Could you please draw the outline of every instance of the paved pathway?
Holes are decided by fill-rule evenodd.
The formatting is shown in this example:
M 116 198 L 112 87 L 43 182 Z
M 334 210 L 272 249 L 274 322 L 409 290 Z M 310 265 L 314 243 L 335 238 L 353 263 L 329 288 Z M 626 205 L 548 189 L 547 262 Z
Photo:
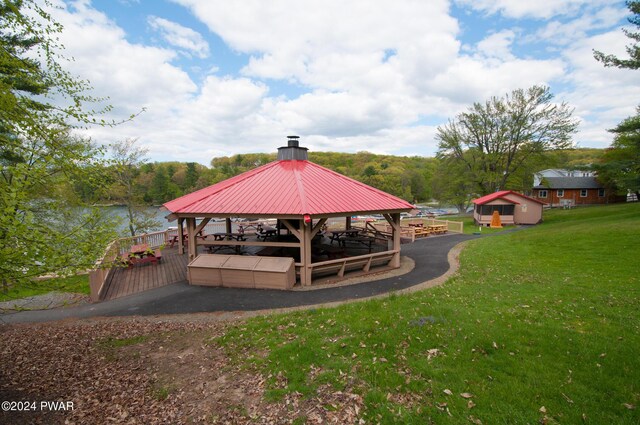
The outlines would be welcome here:
M 102 303 L 59 309 L 19 312 L 0 316 L 0 322 L 9 323 L 50 321 L 71 318 L 83 318 L 103 316 L 119 316 L 177 314 L 211 312 L 250 311 L 284 308 L 326 303 L 370 297 L 391 291 L 408 288 L 443 275 L 449 268 L 447 257 L 450 250 L 459 243 L 478 236 L 448 234 L 450 235 L 420 239 L 413 243 L 402 246 L 402 255 L 410 257 L 415 263 L 414 269 L 403 275 L 380 280 L 352 285 L 307 291 L 288 291 L 253 289 L 218 288 L 191 286 L 185 281 Z

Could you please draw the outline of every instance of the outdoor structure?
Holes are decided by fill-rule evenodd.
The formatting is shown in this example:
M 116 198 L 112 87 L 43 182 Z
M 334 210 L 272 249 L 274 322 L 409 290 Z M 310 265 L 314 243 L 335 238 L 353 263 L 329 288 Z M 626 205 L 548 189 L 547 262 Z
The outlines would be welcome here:
M 167 218 L 178 222 L 177 235 L 186 234 L 185 240 L 178 240 L 179 252 L 183 254 L 185 242 L 190 262 L 198 257 L 198 247 L 234 246 L 238 248 L 249 246 L 267 250 L 283 249 L 294 253 L 296 274 L 302 286 L 310 285 L 315 273 L 333 269 L 342 275 L 349 264 L 367 272 L 374 266 L 383 263 L 393 268 L 400 267 L 400 213 L 413 210 L 413 205 L 401 199 L 308 161 L 307 148 L 299 147 L 297 136 L 289 136 L 288 145 L 278 149 L 278 160 L 166 203 L 164 207 L 171 213 Z M 387 244 L 387 251 L 376 252 L 354 257 L 350 264 L 342 258 L 313 262 L 312 243 L 329 218 L 345 217 L 345 230 L 351 229 L 351 215 L 382 214 L 393 230 Z M 264 219 L 277 219 L 277 226 L 268 237 L 247 239 L 232 232 L 232 218 L 253 220 Z M 226 236 L 211 239 L 197 236 L 212 218 L 226 218 Z
M 538 184 L 533 187 L 533 196 L 543 202 L 548 203 L 551 207 L 555 206 L 570 207 L 580 205 L 605 204 L 611 201 L 610 197 L 605 188 L 598 182 L 596 177 L 590 176 L 588 177 L 544 177 Z
M 474 220 L 476 224 L 483 226 L 491 226 L 494 211 L 498 213 L 502 225 L 525 224 L 536 224 L 542 222 L 542 213 L 545 203 L 537 199 L 532 198 L 513 191 L 499 191 L 474 200 Z

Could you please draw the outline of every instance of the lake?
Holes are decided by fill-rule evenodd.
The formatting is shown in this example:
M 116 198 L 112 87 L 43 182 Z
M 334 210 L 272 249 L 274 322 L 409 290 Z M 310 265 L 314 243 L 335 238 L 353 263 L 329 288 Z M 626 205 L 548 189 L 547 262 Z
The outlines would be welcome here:
M 118 230 L 119 233 L 128 234 L 127 208 L 124 206 L 106 206 L 101 208 L 109 217 L 119 217 L 123 219 Z M 177 226 L 177 221 L 169 222 L 165 217 L 170 213 L 165 210 L 161 211 L 159 207 L 146 207 L 145 210 L 153 216 L 161 225 L 156 228 L 150 229 L 149 232 L 166 230 L 169 226 Z

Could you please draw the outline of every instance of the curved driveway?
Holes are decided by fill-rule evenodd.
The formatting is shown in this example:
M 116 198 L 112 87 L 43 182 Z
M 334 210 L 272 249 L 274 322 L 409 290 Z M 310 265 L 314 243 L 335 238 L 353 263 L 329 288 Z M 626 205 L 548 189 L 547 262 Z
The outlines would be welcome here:
M 103 316 L 121 316 L 174 314 L 263 310 L 285 308 L 365 298 L 396 290 L 408 288 L 443 275 L 449 268 L 447 256 L 452 247 L 463 241 L 478 237 L 467 235 L 451 235 L 420 239 L 402 246 L 402 255 L 410 257 L 415 263 L 414 269 L 403 275 L 365 283 L 307 291 L 288 291 L 253 289 L 244 289 L 191 286 L 185 281 L 106 302 L 59 309 L 17 312 L 0 316 L 0 322 L 9 323 L 50 321 L 72 318 L 83 318 Z

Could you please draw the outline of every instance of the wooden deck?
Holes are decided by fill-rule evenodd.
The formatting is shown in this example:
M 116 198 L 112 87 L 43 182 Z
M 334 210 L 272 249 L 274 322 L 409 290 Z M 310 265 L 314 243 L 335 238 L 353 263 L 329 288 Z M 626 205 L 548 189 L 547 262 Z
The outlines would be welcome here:
M 118 268 L 113 270 L 107 282 L 100 297 L 100 301 L 105 301 L 129 295 L 150 289 L 159 287 L 178 282 L 183 281 L 187 279 L 187 273 L 188 255 L 178 255 L 177 247 L 164 249 L 162 260 L 158 263 L 150 263 L 135 265 L 130 268 Z
M 178 255 L 178 247 L 166 248 L 162 251 L 162 260 L 158 263 L 151 263 L 137 264 L 129 268 L 117 268 L 111 272 L 100 295 L 100 301 L 106 301 L 130 295 L 150 289 L 156 288 L 187 280 L 188 255 Z M 367 250 L 357 247 L 347 247 L 344 251 L 347 256 L 353 256 L 365 254 Z M 254 255 L 262 248 L 245 246 L 243 252 L 250 255 Z M 199 253 L 209 252 L 203 247 L 199 247 Z M 233 250 L 223 250 L 224 254 L 233 253 Z M 328 239 L 324 242 L 330 244 Z M 375 252 L 379 248 L 372 250 Z

